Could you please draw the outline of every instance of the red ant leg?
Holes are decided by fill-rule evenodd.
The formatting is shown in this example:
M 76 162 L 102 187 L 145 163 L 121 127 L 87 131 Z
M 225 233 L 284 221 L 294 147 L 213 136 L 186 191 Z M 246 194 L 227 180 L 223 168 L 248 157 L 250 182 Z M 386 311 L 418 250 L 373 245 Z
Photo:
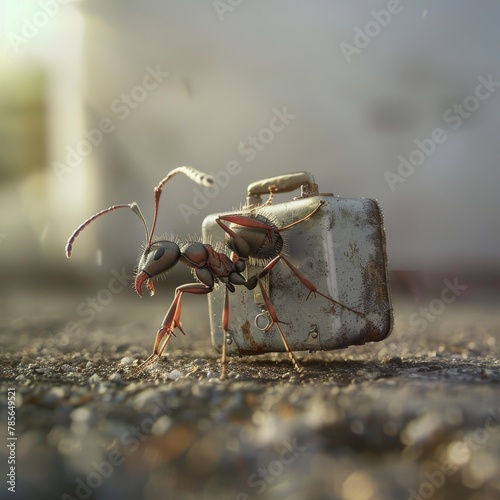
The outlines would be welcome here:
M 229 299 L 228 290 L 226 286 L 225 293 L 225 299 L 222 320 L 222 324 L 224 333 L 222 341 L 222 346 L 221 369 L 221 375 L 220 379 L 225 380 L 227 373 L 227 358 L 226 349 L 227 351 L 226 342 L 226 335 L 228 331 L 229 321 Z
M 205 294 L 210 293 L 213 289 L 213 288 L 201 283 L 184 284 L 176 289 L 174 299 L 164 319 L 161 327 L 157 333 L 155 342 L 153 352 L 137 369 L 138 371 L 143 369 L 154 361 L 159 360 L 165 349 L 173 333 L 175 328 L 180 329 L 183 333 L 180 321 L 181 305 L 182 293 Z M 167 336 L 163 344 L 159 347 L 166 334 Z
M 349 307 L 333 299 L 327 295 L 317 290 L 314 284 L 311 282 L 304 276 L 289 262 L 287 258 L 282 255 L 279 255 L 270 262 L 266 266 L 260 274 L 259 273 L 259 278 L 262 278 L 267 275 L 280 260 L 283 260 L 299 280 L 309 289 L 309 293 L 306 300 L 310 297 L 311 294 L 315 295 L 316 293 L 329 300 L 333 303 L 342 307 L 360 316 L 364 316 L 364 314 Z
M 310 213 L 304 217 L 288 225 L 278 229 L 275 231 L 280 232 L 285 231 L 296 225 L 297 225 L 307 220 L 313 216 L 320 208 L 325 202 L 324 200 L 321 200 L 316 208 Z
M 280 335 L 286 351 L 291 361 L 298 373 L 302 373 L 303 370 L 298 363 L 279 324 L 281 322 L 278 318 L 276 312 L 272 303 L 270 300 L 265 288 L 259 280 L 259 284 L 264 301 L 266 309 L 270 316 L 272 321 L 265 330 L 267 332 L 272 326 L 276 326 L 278 330 Z
M 216 223 L 229 235 L 234 238 L 242 238 L 239 236 L 227 226 L 221 222 L 222 220 L 239 225 L 239 226 L 258 229 L 263 229 L 267 231 L 270 242 L 272 239 L 272 233 L 274 229 L 269 225 L 260 221 L 247 216 L 241 215 L 229 215 L 225 216 L 220 216 L 216 219 Z

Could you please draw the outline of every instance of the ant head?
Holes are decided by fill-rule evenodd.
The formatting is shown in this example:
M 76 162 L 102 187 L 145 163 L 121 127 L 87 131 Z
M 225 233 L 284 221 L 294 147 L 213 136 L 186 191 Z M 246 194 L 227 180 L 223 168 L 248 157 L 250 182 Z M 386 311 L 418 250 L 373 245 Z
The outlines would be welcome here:
M 178 245 L 171 241 L 161 240 L 156 241 L 146 248 L 139 260 L 135 281 L 135 289 L 138 295 L 142 297 L 142 286 L 145 281 L 150 294 L 154 295 L 154 288 L 151 280 L 165 273 L 177 264 L 181 256 L 181 252 Z

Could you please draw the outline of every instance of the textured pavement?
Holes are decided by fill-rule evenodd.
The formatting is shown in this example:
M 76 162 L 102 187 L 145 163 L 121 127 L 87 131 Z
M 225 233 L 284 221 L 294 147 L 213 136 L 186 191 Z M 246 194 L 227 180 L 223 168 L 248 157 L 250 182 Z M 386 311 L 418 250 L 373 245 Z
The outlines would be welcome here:
M 500 319 L 493 301 L 461 298 L 443 305 L 432 300 L 395 299 L 395 332 L 385 341 L 328 353 L 297 353 L 306 375 L 298 377 L 283 354 L 230 360 L 228 381 L 220 382 L 218 356 L 210 345 L 206 298 L 188 297 L 183 310 L 185 337 L 180 334 L 171 341 L 166 360 L 140 374 L 132 369 L 150 353 L 156 330 L 171 300 L 171 291 L 161 288 L 153 299 L 135 297 L 128 289 L 91 314 L 86 298 L 98 297 L 83 289 L 57 294 L 57 287 L 45 294 L 22 292 L 2 297 L 6 312 L 0 321 L 2 429 L 7 429 L 7 401 L 15 388 L 15 498 L 163 499 L 262 498 L 318 499 L 385 499 L 454 498 L 484 500 L 500 498 Z M 1 446 L 0 463 L 7 468 L 10 448 Z M 5 481 L 0 491 L 0 498 L 13 498 Z

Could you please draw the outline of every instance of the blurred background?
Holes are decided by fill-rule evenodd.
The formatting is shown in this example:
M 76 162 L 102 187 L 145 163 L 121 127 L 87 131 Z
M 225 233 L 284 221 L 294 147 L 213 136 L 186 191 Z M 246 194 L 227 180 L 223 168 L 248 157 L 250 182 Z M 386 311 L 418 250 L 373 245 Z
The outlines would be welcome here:
M 0 9 L 0 256 L 3 276 L 22 278 L 24 288 L 41 277 L 93 277 L 118 266 L 133 266 L 144 235 L 142 226 L 130 212 L 114 212 L 94 224 L 78 239 L 72 261 L 65 260 L 64 245 L 71 231 L 90 215 L 113 204 L 137 201 L 151 221 L 154 185 L 172 168 L 186 164 L 218 175 L 218 189 L 207 193 L 184 178 L 176 178 L 165 188 L 157 233 L 165 231 L 184 237 L 199 233 L 204 215 L 238 207 L 250 182 L 285 172 L 307 170 L 314 174 L 321 190 L 348 197 L 375 197 L 384 208 L 391 269 L 433 273 L 475 273 L 491 280 L 498 273 L 500 156 L 500 66 L 498 57 L 500 5 L 493 0 L 474 5 L 466 1 L 373 1 L 369 4 L 335 1 L 230 1 L 34 0 L 3 0 Z

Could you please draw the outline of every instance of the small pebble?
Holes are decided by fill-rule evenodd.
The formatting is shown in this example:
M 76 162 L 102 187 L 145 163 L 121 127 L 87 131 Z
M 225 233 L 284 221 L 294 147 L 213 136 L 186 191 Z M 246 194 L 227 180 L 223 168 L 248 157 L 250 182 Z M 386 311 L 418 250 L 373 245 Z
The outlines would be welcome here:
M 205 359 L 197 358 L 192 361 L 193 366 L 194 365 L 201 366 L 206 364 L 207 362 L 207 360 Z
M 116 383 L 118 383 L 122 382 L 122 376 L 119 374 L 121 373 L 115 373 L 111 375 L 110 374 L 109 381 Z
M 183 374 L 180 370 L 174 369 L 174 370 L 168 373 L 167 374 L 167 379 L 170 380 L 176 380 L 183 376 Z
M 94 384 L 96 384 L 100 382 L 101 380 L 99 376 L 95 373 L 89 378 L 89 383 Z
M 166 415 L 163 415 L 157 419 L 152 428 L 152 434 L 155 435 L 161 435 L 165 433 L 170 429 L 172 425 L 172 418 Z

